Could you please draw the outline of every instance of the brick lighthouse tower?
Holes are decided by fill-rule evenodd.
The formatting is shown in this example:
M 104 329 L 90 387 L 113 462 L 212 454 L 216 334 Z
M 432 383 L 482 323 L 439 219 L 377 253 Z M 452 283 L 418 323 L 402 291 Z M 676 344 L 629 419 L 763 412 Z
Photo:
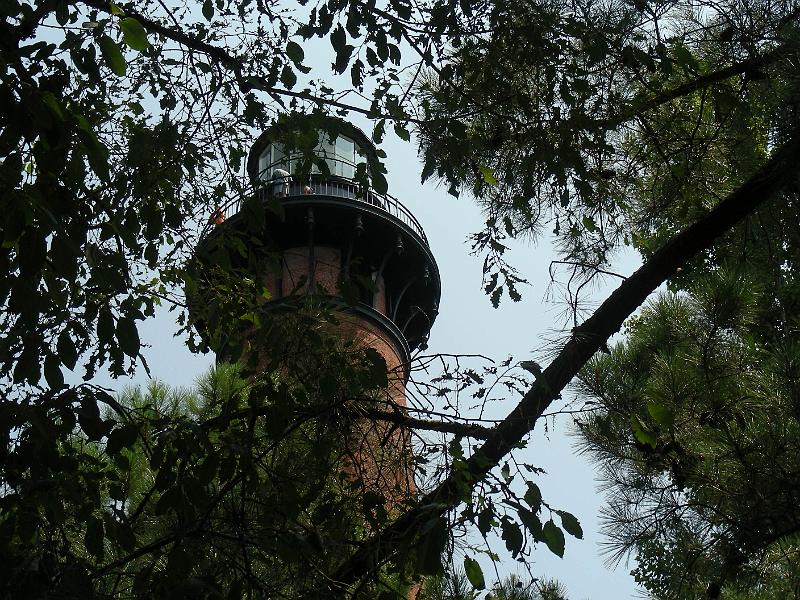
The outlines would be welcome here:
M 437 313 L 440 294 L 440 274 L 421 225 L 406 207 L 386 192 L 377 149 L 361 130 L 342 119 L 318 115 L 292 115 L 280 119 L 254 142 L 246 166 L 256 192 L 243 201 L 216 209 L 197 248 L 197 256 L 219 272 L 234 273 L 236 280 L 254 282 L 263 290 L 261 311 L 269 314 L 306 298 L 321 299 L 337 316 L 336 334 L 379 352 L 386 363 L 389 383 L 386 398 L 402 411 L 406 404 L 405 384 L 409 374 L 410 355 L 416 348 L 424 348 Z M 209 308 L 202 282 L 196 291 L 204 303 L 203 311 L 192 310 L 198 329 L 220 359 L 230 360 L 259 354 L 282 352 L 279 342 L 269 345 L 249 335 L 247 327 L 213 331 L 207 325 L 209 311 L 224 311 L 220 306 Z M 414 492 L 410 468 L 384 468 L 375 461 L 375 443 L 387 447 L 387 436 L 374 430 L 387 425 L 366 424 L 365 447 L 354 452 L 348 469 L 357 470 L 367 489 L 378 489 L 390 500 L 398 496 L 386 487 L 397 488 L 402 479 L 408 492 Z M 408 433 L 392 427 L 387 453 L 408 455 Z M 222 239 L 233 234 L 241 241 L 223 251 Z

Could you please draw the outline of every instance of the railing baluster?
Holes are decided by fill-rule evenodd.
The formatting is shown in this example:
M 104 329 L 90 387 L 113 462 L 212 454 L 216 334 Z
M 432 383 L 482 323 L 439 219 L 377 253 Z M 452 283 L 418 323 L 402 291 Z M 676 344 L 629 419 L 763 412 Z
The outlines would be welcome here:
M 354 200 L 375 206 L 404 223 L 420 236 L 427 246 L 428 240 L 420 224 L 410 211 L 396 198 L 387 194 L 379 194 L 368 188 L 359 196 L 360 187 L 350 180 L 316 179 L 313 173 L 308 182 L 315 195 L 329 196 Z M 222 207 L 225 218 L 229 219 L 242 210 L 242 201 L 239 197 Z M 259 175 L 263 185 L 255 191 L 262 198 L 271 196 L 274 191 L 274 182 L 263 177 L 265 170 Z M 305 196 L 302 182 L 293 179 L 289 186 L 289 197 Z M 200 236 L 206 235 L 210 229 L 207 225 Z

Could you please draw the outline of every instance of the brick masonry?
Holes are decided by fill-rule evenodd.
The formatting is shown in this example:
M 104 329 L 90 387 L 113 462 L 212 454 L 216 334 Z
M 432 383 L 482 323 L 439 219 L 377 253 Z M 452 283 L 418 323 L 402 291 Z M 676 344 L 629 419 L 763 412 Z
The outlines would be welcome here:
M 357 428 L 349 446 L 346 470 L 363 481 L 365 488 L 379 492 L 386 497 L 389 505 L 396 505 L 412 497 L 416 493 L 411 462 L 409 434 L 407 430 L 388 424 L 364 420 Z M 307 292 L 312 272 L 315 290 L 336 296 L 342 266 L 341 250 L 328 247 L 314 247 L 312 257 L 307 246 L 286 249 L 282 255 L 282 274 L 264 273 L 264 284 L 274 299 Z M 405 383 L 408 365 L 404 364 L 403 353 L 397 346 L 391 335 L 376 323 L 352 314 L 343 313 L 340 318 L 342 335 L 366 347 L 370 347 L 379 352 L 386 362 L 388 381 L 387 394 L 389 401 L 400 407 L 406 407 Z M 376 283 L 376 290 L 373 296 L 373 308 L 386 316 L 385 284 L 381 276 Z

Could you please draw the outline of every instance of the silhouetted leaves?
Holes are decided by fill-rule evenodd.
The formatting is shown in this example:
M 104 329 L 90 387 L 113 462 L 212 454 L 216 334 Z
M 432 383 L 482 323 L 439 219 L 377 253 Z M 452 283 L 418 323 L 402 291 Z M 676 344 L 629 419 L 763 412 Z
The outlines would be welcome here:
M 543 540 L 551 552 L 562 558 L 563 558 L 565 546 L 565 539 L 562 531 L 551 519 L 544 524 L 542 530 L 542 536 Z
M 477 561 L 469 557 L 465 557 L 464 562 L 464 571 L 469 581 L 475 589 L 481 590 L 485 588 L 485 579 L 481 567 Z
M 125 43 L 133 49 L 139 51 L 143 51 L 147 49 L 149 45 L 146 31 L 139 21 L 132 17 L 126 17 L 119 20 L 119 26 L 122 32 Z

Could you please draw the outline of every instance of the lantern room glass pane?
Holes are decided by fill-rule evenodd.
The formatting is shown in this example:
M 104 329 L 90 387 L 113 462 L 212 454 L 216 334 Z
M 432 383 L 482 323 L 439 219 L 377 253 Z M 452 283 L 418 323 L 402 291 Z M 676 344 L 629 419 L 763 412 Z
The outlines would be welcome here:
M 336 174 L 345 177 L 353 179 L 355 173 L 354 169 L 355 157 L 355 145 L 353 140 L 343 136 L 339 136 L 336 140 L 336 151 L 337 163 Z
M 318 147 L 318 151 L 320 152 L 320 156 L 327 158 L 331 158 L 335 156 L 335 142 L 330 139 L 326 134 L 323 134 L 323 138 L 321 143 Z
M 353 139 L 341 135 L 332 139 L 326 132 L 319 132 L 319 141 L 314 152 L 318 159 L 324 160 L 329 169 L 330 175 L 353 179 L 356 174 L 356 165 L 364 160 L 364 155 Z M 259 157 L 258 168 L 261 180 L 270 180 L 275 170 L 280 169 L 294 175 L 301 157 L 299 152 L 286 153 L 283 144 L 275 142 L 266 147 Z M 321 174 L 321 170 L 316 162 L 311 162 L 310 169 L 311 174 Z
M 269 147 L 263 151 L 259 157 L 258 168 L 258 173 L 260 179 L 264 180 L 269 178 L 268 168 L 271 163 L 271 148 Z
M 269 145 L 260 155 L 258 164 L 259 176 L 261 180 L 270 180 L 275 169 L 289 170 L 289 166 L 286 155 L 283 150 L 283 146 L 277 142 Z
M 271 166 L 274 168 L 280 168 L 285 169 L 287 168 L 286 161 L 286 157 L 283 148 L 282 144 L 276 143 L 271 145 L 272 156 L 271 157 Z
M 354 141 L 343 136 L 339 136 L 336 140 L 335 147 L 337 157 L 350 163 L 354 163 L 355 155 L 355 146 Z

